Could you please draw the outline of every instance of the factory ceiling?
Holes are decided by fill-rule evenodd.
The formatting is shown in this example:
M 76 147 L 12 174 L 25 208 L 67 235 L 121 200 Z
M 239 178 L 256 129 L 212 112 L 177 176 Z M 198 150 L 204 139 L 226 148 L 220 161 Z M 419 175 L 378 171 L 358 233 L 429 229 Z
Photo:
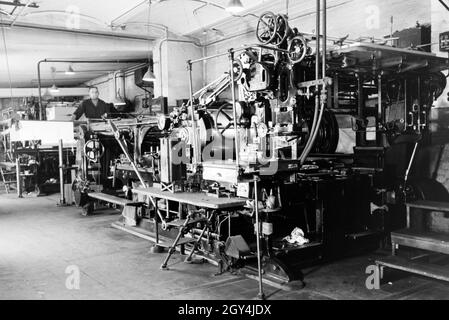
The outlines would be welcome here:
M 37 62 L 46 58 L 68 59 L 146 59 L 150 57 L 155 40 L 167 37 L 182 37 L 207 27 L 221 20 L 232 17 L 232 13 L 225 10 L 229 0 L 200 1 L 196 0 L 174 0 L 150 1 L 135 0 L 117 1 L 96 0 L 94 6 L 92 0 L 43 0 L 37 1 L 21 0 L 18 7 L 11 5 L 13 0 L 0 1 L 0 53 L 0 88 L 19 87 L 37 87 Z M 45 87 L 55 82 L 62 86 L 75 86 L 114 70 L 122 68 L 127 65 L 110 64 L 80 65 L 59 63 L 42 65 L 42 82 Z M 242 0 L 245 11 L 266 1 L 265 0 Z M 75 74 L 68 75 L 64 72 L 71 67 L 75 70 Z

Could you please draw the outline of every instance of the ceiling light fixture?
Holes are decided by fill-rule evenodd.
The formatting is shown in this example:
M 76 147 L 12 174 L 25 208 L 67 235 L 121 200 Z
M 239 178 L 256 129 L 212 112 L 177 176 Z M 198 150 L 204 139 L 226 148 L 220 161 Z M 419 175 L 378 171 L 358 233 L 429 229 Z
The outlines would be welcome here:
M 58 87 L 55 85 L 57 84 L 53 84 L 53 86 L 47 90 L 52 94 L 59 93 L 60 91 Z
M 55 77 L 56 69 L 55 67 L 51 67 L 51 71 L 53 80 L 53 84 L 51 88 L 48 89 L 49 93 L 53 94 L 58 93 L 59 93 L 60 90 L 59 89 L 56 85 Z
M 65 75 L 74 75 L 76 74 L 72 67 L 73 66 L 69 66 L 67 70 L 65 71 Z
M 117 96 L 114 100 L 113 104 L 115 105 L 113 106 L 121 106 L 126 105 L 126 101 L 120 96 Z
M 230 0 L 226 8 L 226 12 L 227 11 L 231 13 L 235 13 L 242 12 L 244 9 L 244 7 L 240 0 Z
M 156 78 L 154 74 L 151 70 L 149 66 L 148 70 L 143 77 L 142 80 L 146 82 L 155 82 Z
M 215 28 L 211 28 L 212 31 L 219 37 L 224 38 L 225 36 L 225 35 L 222 31 Z
M 127 104 L 125 99 L 121 96 L 120 91 L 120 89 L 118 89 L 116 96 L 117 97 L 115 97 L 113 102 L 114 106 L 123 106 Z

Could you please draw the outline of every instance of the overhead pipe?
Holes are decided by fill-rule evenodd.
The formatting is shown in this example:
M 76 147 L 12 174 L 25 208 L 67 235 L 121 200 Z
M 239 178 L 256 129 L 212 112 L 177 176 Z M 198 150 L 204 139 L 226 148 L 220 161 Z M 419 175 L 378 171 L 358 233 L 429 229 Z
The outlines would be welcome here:
M 135 71 L 143 68 L 148 67 L 149 63 L 144 63 L 135 66 L 124 69 L 122 71 L 125 76 L 126 77 L 130 75 L 135 72 Z M 110 77 L 107 78 L 109 79 L 102 81 L 98 82 L 94 82 L 90 85 L 95 86 L 106 83 L 114 79 Z M 116 71 L 117 70 L 105 70 L 105 72 L 112 73 Z
M 2 9 L 0 9 L 0 14 L 1 14 L 11 17 L 12 15 L 12 14 Z
M 126 95 L 125 91 L 126 83 L 126 76 L 123 70 L 118 70 L 113 73 L 114 85 L 114 101 L 120 98 L 126 101 Z M 117 82 L 117 78 L 120 73 L 121 82 L 122 82 L 120 87 L 118 89 Z M 120 91 L 120 95 L 119 93 Z
M 58 10 L 44 10 L 42 11 L 35 11 L 27 13 L 22 15 L 22 17 L 50 14 L 70 15 L 72 15 L 72 13 L 66 11 Z M 107 26 L 111 26 L 109 25 L 105 22 L 92 16 L 87 15 L 79 13 L 76 14 L 76 15 L 85 19 L 91 20 L 93 22 L 97 24 Z M 17 18 L 21 15 L 19 15 L 15 17 Z M 11 27 L 13 26 L 12 24 Z
M 19 14 L 15 16 L 15 17 L 12 22 L 11 21 L 10 27 L 13 27 L 17 20 L 21 15 L 30 5 L 32 1 L 33 0 L 28 0 L 28 1 L 25 6 L 23 6 Z
M 142 63 L 147 60 L 137 59 L 131 60 L 118 60 L 120 59 L 112 60 L 78 60 L 74 59 L 70 60 L 56 59 L 45 59 L 39 61 L 37 65 L 38 80 L 38 84 L 39 100 L 38 99 L 39 107 L 39 120 L 43 120 L 42 96 L 41 75 L 41 64 L 44 63 L 110 63 L 114 64 L 131 63 Z
M 153 41 L 157 39 L 154 37 L 146 37 L 134 35 L 130 35 L 108 32 L 103 32 L 83 30 L 71 29 L 61 28 L 48 26 L 38 25 L 23 23 L 17 23 L 13 26 L 16 28 L 23 28 L 27 29 L 38 30 L 67 33 L 79 35 L 96 36 L 107 37 L 111 37 L 115 39 L 124 39 L 131 40 L 148 41 L 148 40 Z M 0 22 L 0 26 L 9 28 L 10 24 L 6 22 Z
M 19 7 L 23 7 L 26 5 L 17 1 L 10 2 L 4 1 L 0 1 L 0 5 L 4 5 L 13 6 L 16 8 Z M 40 6 L 35 3 L 31 3 L 33 4 L 28 4 L 29 7 L 34 8 L 40 8 L 38 7 Z
M 123 17 L 129 13 L 133 11 L 144 4 L 148 2 L 148 0 L 145 0 L 141 2 L 130 9 L 117 17 L 111 21 L 111 27 L 114 23 L 114 22 L 118 20 Z

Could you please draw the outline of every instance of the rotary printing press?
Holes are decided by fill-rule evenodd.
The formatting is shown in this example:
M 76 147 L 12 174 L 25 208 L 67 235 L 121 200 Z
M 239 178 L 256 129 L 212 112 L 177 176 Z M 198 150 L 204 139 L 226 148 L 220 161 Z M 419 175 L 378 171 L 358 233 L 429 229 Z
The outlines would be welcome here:
M 371 43 L 336 43 L 329 49 L 326 34 L 321 37 L 303 34 L 290 26 L 286 16 L 267 12 L 260 17 L 256 36 L 260 43 L 230 50 L 226 53 L 187 62 L 192 86 L 191 68 L 205 60 L 228 58 L 229 66 L 224 74 L 196 93 L 192 89 L 189 102 L 167 114 L 160 116 L 151 143 L 151 161 L 144 162 L 139 147 L 142 141 L 136 134 L 128 146 L 134 145 L 134 156 L 125 157 L 131 165 L 125 174 L 115 172 L 114 179 L 120 176 L 137 183 L 129 200 L 142 205 L 137 211 L 133 231 L 146 229 L 145 234 L 155 235 L 158 245 L 165 239 L 175 239 L 169 245 L 169 254 L 161 267 L 166 268 L 170 256 L 179 244 L 182 253 L 188 244 L 190 249 L 189 262 L 193 253 L 218 263 L 226 269 L 253 265 L 258 235 L 262 242 L 262 269 L 275 280 L 290 281 L 301 277 L 298 267 L 310 262 L 337 258 L 384 244 L 390 232 L 404 223 L 403 204 L 406 198 L 435 197 L 449 196 L 446 189 L 433 180 L 415 181 L 410 173 L 412 165 L 420 146 L 432 145 L 431 114 L 433 104 L 446 87 L 446 76 L 441 72 L 449 68 L 449 60 L 430 53 Z M 124 125 L 122 129 L 111 127 L 118 142 L 125 133 L 135 131 Z M 353 139 L 344 139 L 342 126 L 352 132 Z M 152 174 L 145 177 L 138 173 L 147 170 Z

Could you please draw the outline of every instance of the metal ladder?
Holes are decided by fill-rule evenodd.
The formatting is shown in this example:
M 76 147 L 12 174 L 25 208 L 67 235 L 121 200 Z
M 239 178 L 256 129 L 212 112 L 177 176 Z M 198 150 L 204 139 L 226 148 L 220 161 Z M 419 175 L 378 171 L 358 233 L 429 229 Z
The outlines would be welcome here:
M 168 262 L 175 251 L 177 246 L 181 246 L 181 254 L 184 254 L 185 246 L 187 244 L 192 244 L 193 242 L 193 247 L 188 256 L 185 260 L 185 262 L 190 263 L 193 255 L 197 249 L 205 233 L 209 226 L 212 215 L 209 219 L 204 217 L 193 219 L 194 213 L 189 213 L 185 220 L 176 220 L 172 222 L 168 222 L 166 226 L 172 227 L 176 227 L 180 229 L 177 236 L 173 243 L 166 245 L 169 249 L 168 248 L 168 253 L 161 266 L 161 270 L 169 270 L 168 265 L 167 267 Z M 204 226 L 198 239 L 190 238 L 184 238 L 184 236 L 193 226 L 200 222 L 205 222 L 205 226 Z M 159 245 L 164 246 L 164 243 Z
M 2 181 L 3 183 L 7 194 L 11 193 L 10 192 L 11 187 L 10 184 L 13 184 L 17 182 L 13 181 L 10 181 L 6 180 L 5 175 L 15 175 L 15 173 L 6 173 L 4 172 L 2 167 L 0 167 L 0 174 L 2 177 Z

